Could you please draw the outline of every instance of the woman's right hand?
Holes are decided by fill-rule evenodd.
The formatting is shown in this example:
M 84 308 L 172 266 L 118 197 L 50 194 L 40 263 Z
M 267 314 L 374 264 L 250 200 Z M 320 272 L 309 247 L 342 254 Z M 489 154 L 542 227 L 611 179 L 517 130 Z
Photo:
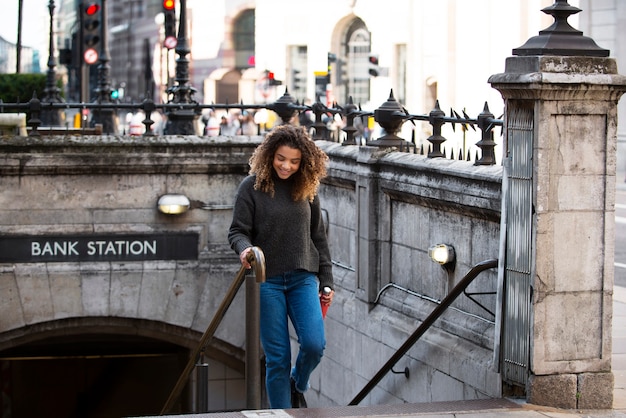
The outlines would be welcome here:
M 250 269 L 252 268 L 248 260 L 248 255 L 251 251 L 253 247 L 249 247 L 245 249 L 239 254 L 239 255 L 242 266 L 246 268 L 246 269 Z

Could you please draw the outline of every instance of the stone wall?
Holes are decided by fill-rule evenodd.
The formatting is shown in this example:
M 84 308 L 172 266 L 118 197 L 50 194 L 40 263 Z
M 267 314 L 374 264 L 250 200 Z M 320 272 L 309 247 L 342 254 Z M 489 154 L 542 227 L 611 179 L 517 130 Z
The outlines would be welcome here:
M 331 158 L 329 176 L 321 190 L 322 205 L 328 212 L 331 251 L 335 265 L 336 297 L 327 317 L 328 347 L 321 367 L 313 377 L 312 387 L 319 390 L 319 404 L 347 404 L 416 329 L 419 324 L 438 305 L 432 300 L 442 300 L 472 266 L 482 261 L 498 258 L 500 208 L 501 166 L 475 166 L 470 163 L 438 159 L 368 147 L 358 147 L 319 142 Z M 462 295 L 396 366 L 396 371 L 409 367 L 409 376 L 390 373 L 362 403 L 424 402 L 501 396 L 501 383 L 493 363 L 494 317 Z M 458 259 L 455 271 L 450 274 L 428 257 L 428 247 L 441 243 L 452 244 Z M 496 292 L 497 271 L 483 272 L 467 292 Z M 494 294 L 478 297 L 479 301 L 493 313 L 497 307 Z
M 86 137 L 77 138 L 45 137 L 39 139 L 2 137 L 0 144 L 0 242 L 11 236 L 98 236 L 104 234 L 173 234 L 188 232 L 198 233 L 197 260 L 92 261 L 64 262 L 60 256 L 57 262 L 0 263 L 0 351 L 49 337 L 103 332 L 121 335 L 136 335 L 177 344 L 192 350 L 207 327 L 238 270 L 236 255 L 226 245 L 226 231 L 235 188 L 246 173 L 247 160 L 258 139 L 218 141 L 192 137 L 168 137 L 148 141 L 140 138 Z M 236 398 L 240 403 L 232 404 L 223 399 L 211 399 L 211 405 L 217 408 L 245 407 L 243 375 L 244 317 L 244 299 L 242 290 L 237 296 L 209 348 L 208 356 L 217 359 L 219 369 L 229 366 L 231 378 L 239 372 L 239 385 L 230 383 L 231 392 L 223 389 L 224 398 Z M 196 208 L 180 216 L 164 215 L 157 210 L 158 197 L 166 193 L 182 193 L 189 197 Z M 174 382 L 163 391 L 169 394 Z
M 240 267 L 226 240 L 235 190 L 247 171 L 247 160 L 260 138 L 233 138 L 159 137 L 154 139 L 101 137 L 70 138 L 49 137 L 39 138 L 0 138 L 0 232 L 2 236 L 141 234 L 193 232 L 198 234 L 198 260 L 101 261 L 0 263 L 0 350 L 17 345 L 25 338 L 36 341 L 38 333 L 66 334 L 85 321 L 120 333 L 131 332 L 193 348 Z M 328 177 L 319 191 L 327 215 L 337 294 L 327 318 L 328 344 L 324 360 L 312 378 L 308 406 L 346 405 L 475 263 L 499 257 L 501 167 L 475 166 L 468 162 L 443 160 L 369 147 L 346 146 L 322 141 L 318 142 L 331 158 Z M 475 296 L 487 311 L 462 295 L 395 367 L 410 374 L 389 374 L 363 403 L 417 402 L 495 397 L 501 395 L 501 382 L 494 362 L 496 294 Z M 233 365 L 241 361 L 245 340 L 243 290 L 237 297 L 211 345 L 214 355 L 234 357 Z M 159 196 L 166 193 L 184 193 L 192 202 L 192 210 L 180 216 L 160 214 L 155 207 Z M 454 245 L 458 259 L 455 271 L 449 274 L 428 258 L 428 247 L 439 242 Z M 479 276 L 468 292 L 495 292 L 498 284 L 495 269 Z

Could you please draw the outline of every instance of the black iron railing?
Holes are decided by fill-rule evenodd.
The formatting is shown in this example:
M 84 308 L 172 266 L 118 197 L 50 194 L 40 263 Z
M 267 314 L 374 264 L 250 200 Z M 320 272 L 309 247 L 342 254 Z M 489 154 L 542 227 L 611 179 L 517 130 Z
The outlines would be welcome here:
M 340 106 L 335 103 L 330 107 L 318 102 L 308 105 L 298 103 L 285 88 L 285 93 L 273 103 L 261 104 L 201 104 L 196 102 L 186 103 L 155 103 L 151 98 L 139 103 L 98 102 L 87 103 L 42 102 L 35 95 L 30 101 L 22 103 L 0 103 L 0 113 L 13 112 L 22 112 L 28 115 L 27 123 L 29 136 L 37 136 L 62 132 L 62 127 L 51 130 L 43 127 L 42 114 L 73 109 L 81 114 L 86 111 L 93 113 L 104 112 L 114 113 L 125 110 L 135 112 L 142 111 L 146 116 L 141 122 L 145 127 L 142 135 L 147 138 L 157 135 L 153 127 L 155 111 L 166 115 L 175 112 L 185 112 L 194 114 L 197 120 L 206 110 L 241 111 L 270 110 L 276 113 L 283 123 L 298 123 L 296 116 L 304 112 L 311 112 L 315 117 L 310 128 L 314 140 L 328 140 L 347 145 L 364 145 L 384 147 L 396 147 L 399 151 L 423 154 L 430 158 L 445 158 L 474 161 L 476 165 L 496 165 L 494 133 L 494 128 L 502 126 L 502 119 L 493 117 L 486 102 L 483 110 L 476 118 L 472 118 L 463 111 L 462 116 L 453 110 L 446 116 L 437 102 L 434 109 L 427 114 L 412 114 L 395 100 L 392 90 L 387 101 L 373 111 L 364 111 L 350 101 L 346 106 Z M 459 125 L 464 133 L 470 129 L 480 132 L 480 140 L 476 142 L 475 157 L 464 149 L 456 153 L 451 151 L 445 156 L 443 145 L 447 140 L 442 134 L 442 127 L 448 123 L 454 131 Z M 428 146 L 418 145 L 414 129 L 410 139 L 401 138 L 398 134 L 405 123 L 409 122 L 415 125 L 415 121 L 428 122 L 431 126 L 431 135 L 427 138 Z M 367 126 L 368 118 L 372 118 L 383 129 L 379 138 L 365 137 L 357 126 Z M 338 121 L 340 127 L 333 130 L 329 129 L 329 121 Z M 66 127 L 67 131 L 80 132 L 80 129 Z M 106 124 L 103 133 L 113 134 L 116 132 L 108 132 Z

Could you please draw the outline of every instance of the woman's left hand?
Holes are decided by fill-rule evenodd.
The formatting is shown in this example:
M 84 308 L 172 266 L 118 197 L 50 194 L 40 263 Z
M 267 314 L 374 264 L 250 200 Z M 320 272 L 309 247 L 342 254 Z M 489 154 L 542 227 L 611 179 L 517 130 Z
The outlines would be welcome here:
M 332 302 L 335 292 L 332 288 L 330 293 L 326 295 L 321 292 L 320 293 L 320 301 L 324 304 L 330 305 Z

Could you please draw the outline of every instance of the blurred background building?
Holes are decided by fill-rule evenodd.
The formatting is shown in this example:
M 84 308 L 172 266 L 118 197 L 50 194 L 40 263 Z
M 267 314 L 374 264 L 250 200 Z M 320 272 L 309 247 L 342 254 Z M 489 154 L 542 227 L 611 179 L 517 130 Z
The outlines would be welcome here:
M 1 37 L 0 38 L 0 74 L 15 73 L 17 62 L 17 48 L 16 44 L 8 41 Z M 21 66 L 23 72 L 34 73 L 38 73 L 42 71 L 39 65 L 39 57 L 40 51 L 31 47 L 23 47 L 21 51 Z
M 384 2 L 373 0 L 323 0 L 309 1 L 271 0 L 186 0 L 190 83 L 196 89 L 195 100 L 206 103 L 260 103 L 275 101 L 286 90 L 301 102 L 320 101 L 345 105 L 350 98 L 364 109 L 374 109 L 386 101 L 392 91 L 396 100 L 413 113 L 429 113 L 437 99 L 446 113 L 452 108 L 476 116 L 487 102 L 496 117 L 502 114 L 503 103 L 498 93 L 486 82 L 489 76 L 503 71 L 505 59 L 528 39 L 552 24 L 552 17 L 536 12 L 554 3 L 550 0 L 487 0 L 426 2 L 407 0 Z M 107 25 L 112 87 L 121 102 L 142 101 L 148 93 L 158 101 L 168 101 L 166 90 L 175 83 L 176 52 L 164 47 L 163 0 L 106 0 L 108 19 Z M 609 49 L 618 62 L 618 68 L 626 68 L 625 24 L 626 4 L 617 0 L 570 0 L 569 4 L 582 8 L 584 12 L 570 17 L 569 23 L 594 39 L 600 47 Z M 59 74 L 64 78 L 68 100 L 77 100 L 82 60 L 78 50 L 81 4 L 100 0 L 55 0 L 54 33 Z M 46 72 L 47 44 L 22 46 L 22 72 Z M 0 38 L 0 73 L 15 72 L 16 45 Z M 621 124 L 618 136 L 618 167 L 626 167 L 626 124 Z M 98 65 L 90 65 L 90 84 L 94 86 Z M 619 119 L 626 120 L 626 103 L 621 102 Z M 181 0 L 176 0 L 176 13 L 180 14 Z M 38 0 L 46 10 L 50 0 Z

